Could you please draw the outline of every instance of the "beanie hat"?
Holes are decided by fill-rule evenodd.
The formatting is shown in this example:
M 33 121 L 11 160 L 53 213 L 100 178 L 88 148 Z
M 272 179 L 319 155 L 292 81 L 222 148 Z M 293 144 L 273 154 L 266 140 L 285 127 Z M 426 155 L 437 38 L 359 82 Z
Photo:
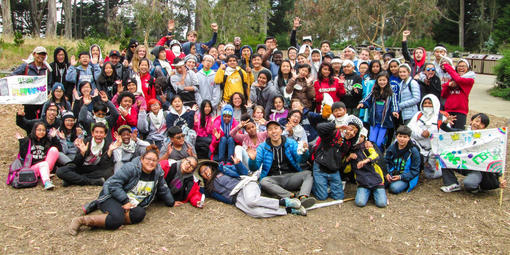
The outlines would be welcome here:
M 71 111 L 65 111 L 62 115 L 62 120 L 68 119 L 69 118 L 73 118 L 73 119 L 75 118 L 73 112 Z
M 121 134 L 122 132 L 127 130 L 128 131 L 131 133 L 132 131 L 131 127 L 128 125 L 121 125 L 117 130 L 118 134 Z
M 161 106 L 161 104 L 159 100 L 155 98 L 151 99 L 150 99 L 147 104 L 150 108 L 152 105 L 157 103 L 158 104 Z
M 58 82 L 54 83 L 54 84 L 52 88 L 52 92 L 53 92 L 58 89 L 60 89 L 64 91 L 65 91 L 64 85 L 61 83 Z

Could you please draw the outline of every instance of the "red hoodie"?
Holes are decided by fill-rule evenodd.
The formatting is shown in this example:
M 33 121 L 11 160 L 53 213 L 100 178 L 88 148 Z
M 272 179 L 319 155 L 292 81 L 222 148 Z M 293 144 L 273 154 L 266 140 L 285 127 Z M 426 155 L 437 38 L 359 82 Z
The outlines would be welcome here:
M 452 78 L 449 82 L 443 83 L 442 88 L 441 97 L 445 99 L 445 103 L 444 107 L 446 112 L 455 112 L 462 113 L 467 115 L 469 111 L 469 95 L 472 88 L 474 84 L 474 75 L 468 75 L 473 72 L 466 73 L 463 78 L 448 64 L 444 64 L 444 68 L 446 71 Z M 457 86 L 453 88 L 448 86 L 450 81 L 455 81 Z
M 339 83 L 339 80 L 335 78 L 333 84 L 329 86 L 329 79 L 324 79 L 321 81 L 316 80 L 314 84 L 316 99 L 316 112 L 320 112 L 321 108 L 322 101 L 324 96 L 324 93 L 328 93 L 332 98 L 334 102 L 341 101 L 341 97 L 345 95 L 345 90 L 344 85 L 343 83 Z
M 175 69 L 172 64 L 173 64 L 173 61 L 176 57 L 173 52 L 169 49 L 166 49 L 166 56 L 167 60 L 171 65 L 172 69 Z M 167 41 L 167 40 L 166 36 L 163 36 L 158 42 L 156 45 L 159 46 L 164 46 Z M 181 49 L 181 53 L 178 57 L 182 59 L 186 56 L 182 51 L 182 46 Z
M 141 85 L 140 85 L 144 95 L 144 97 L 147 103 L 152 99 L 156 98 L 156 94 L 155 81 L 153 77 L 151 77 L 150 73 L 146 73 L 145 75 L 141 75 L 140 77 L 141 83 Z M 153 86 L 149 89 L 149 86 L 152 79 Z

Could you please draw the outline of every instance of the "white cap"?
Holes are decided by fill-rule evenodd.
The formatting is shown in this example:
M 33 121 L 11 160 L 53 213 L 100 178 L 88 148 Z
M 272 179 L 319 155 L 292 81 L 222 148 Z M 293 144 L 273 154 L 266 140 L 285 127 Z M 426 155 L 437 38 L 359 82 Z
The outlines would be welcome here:
M 306 41 L 307 40 L 312 41 L 312 37 L 310 36 L 303 36 L 303 39 L 301 40 Z
M 41 53 L 47 53 L 47 51 L 44 47 L 40 46 L 37 46 L 33 51 L 33 53 L 38 53 L 36 54 Z

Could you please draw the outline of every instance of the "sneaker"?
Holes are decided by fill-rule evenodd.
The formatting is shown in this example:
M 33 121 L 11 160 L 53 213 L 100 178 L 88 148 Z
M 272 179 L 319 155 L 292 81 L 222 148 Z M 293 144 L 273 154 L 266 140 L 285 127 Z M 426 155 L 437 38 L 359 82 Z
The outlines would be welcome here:
M 47 190 L 51 190 L 55 188 L 55 185 L 49 180 L 45 182 L 44 185 L 44 189 Z
M 291 213 L 295 215 L 306 216 L 307 214 L 306 209 L 302 206 L 298 209 L 291 209 Z
M 343 191 L 345 191 L 345 187 L 347 182 L 346 181 L 342 181 L 342 187 Z
M 284 199 L 285 201 L 285 207 L 290 208 L 299 209 L 301 207 L 301 203 L 300 200 L 294 198 L 290 199 L 292 198 L 286 198 Z
M 310 197 L 304 196 L 300 198 L 301 205 L 305 208 L 307 208 L 311 207 L 316 203 L 316 199 Z
M 440 189 L 444 192 L 448 193 L 458 191 L 462 190 L 461 189 L 460 185 L 456 183 L 452 184 L 448 186 L 442 186 Z

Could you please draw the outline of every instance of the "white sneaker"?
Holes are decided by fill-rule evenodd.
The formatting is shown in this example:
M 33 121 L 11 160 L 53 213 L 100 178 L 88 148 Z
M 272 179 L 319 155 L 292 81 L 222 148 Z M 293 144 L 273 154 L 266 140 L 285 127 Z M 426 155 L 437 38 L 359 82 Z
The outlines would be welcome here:
M 342 185 L 343 183 L 342 188 L 344 191 L 345 189 L 346 181 L 342 181 Z
M 440 189 L 444 192 L 448 193 L 458 191 L 462 190 L 461 189 L 460 185 L 456 183 L 452 184 L 448 186 L 442 186 Z

